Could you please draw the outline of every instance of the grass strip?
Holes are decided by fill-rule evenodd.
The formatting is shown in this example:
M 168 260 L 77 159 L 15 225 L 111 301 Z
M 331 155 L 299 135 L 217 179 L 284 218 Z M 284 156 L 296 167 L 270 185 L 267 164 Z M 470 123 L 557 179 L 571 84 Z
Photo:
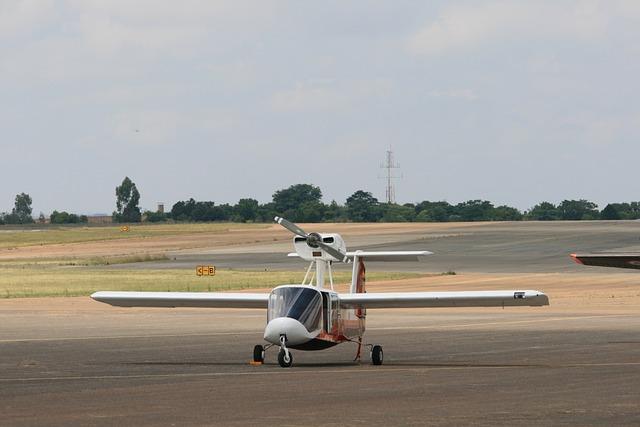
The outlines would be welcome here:
M 19 268 L 23 269 L 34 268 L 43 268 L 61 266 L 103 266 L 121 264 L 125 264 L 155 261 L 164 261 L 169 259 L 166 254 L 133 254 L 129 255 L 100 256 L 84 258 L 41 259 L 14 260 L 4 261 L 0 261 L 0 270 L 10 268 Z
M 283 284 L 291 284 L 300 283 L 304 275 L 304 271 L 275 271 L 219 270 L 211 277 L 197 277 L 194 271 L 182 269 L 156 270 L 117 270 L 72 266 L 68 267 L 33 268 L 0 268 L 0 298 L 86 296 L 98 290 L 125 291 L 185 291 L 190 292 L 213 291 L 224 291 L 257 288 L 268 288 Z M 397 280 L 424 276 L 418 273 L 372 272 L 367 275 L 368 281 Z M 334 272 L 334 283 L 348 283 L 351 278 L 351 272 Z
M 43 226 L 35 228 L 33 226 L 17 229 L 6 229 L 0 226 L 0 249 L 9 249 L 18 247 L 89 242 L 121 239 L 172 236 L 205 233 L 223 233 L 233 229 L 265 229 L 271 224 L 216 223 L 194 223 L 192 224 L 160 224 L 148 225 L 138 224 L 130 225 L 129 232 L 121 232 L 120 225 L 98 226 Z

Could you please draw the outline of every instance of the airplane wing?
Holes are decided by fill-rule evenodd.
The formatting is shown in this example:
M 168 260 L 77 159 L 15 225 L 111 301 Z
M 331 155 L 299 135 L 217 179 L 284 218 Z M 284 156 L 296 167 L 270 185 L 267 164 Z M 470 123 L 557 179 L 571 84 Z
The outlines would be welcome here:
M 109 304 L 114 306 L 129 307 L 196 307 L 219 308 L 260 308 L 267 309 L 269 294 L 265 293 L 230 293 L 208 292 L 124 292 L 100 291 L 92 294 L 91 298 L 97 301 Z
M 548 298 L 544 293 L 534 290 L 505 290 L 503 291 L 469 291 L 447 292 L 418 292 L 396 293 L 360 293 L 340 294 L 340 305 L 355 308 L 395 308 L 418 307 L 489 307 L 520 306 L 544 306 L 549 304 Z
M 640 254 L 611 253 L 609 254 L 572 254 L 570 255 L 574 260 L 577 263 L 589 266 L 596 266 L 620 268 L 640 269 Z
M 434 253 L 427 251 L 357 251 L 355 252 L 347 252 L 346 257 L 353 260 L 356 255 L 361 259 L 366 261 L 387 262 L 416 261 L 419 261 L 419 257 L 424 256 L 431 255 Z M 299 257 L 298 253 L 289 253 L 287 257 Z

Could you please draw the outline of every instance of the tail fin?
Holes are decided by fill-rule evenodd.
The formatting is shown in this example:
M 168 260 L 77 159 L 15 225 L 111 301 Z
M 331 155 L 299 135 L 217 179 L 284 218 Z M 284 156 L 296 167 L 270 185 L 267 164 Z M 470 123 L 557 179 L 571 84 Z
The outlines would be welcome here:
M 353 258 L 353 265 L 351 283 L 349 293 L 365 293 L 366 291 L 365 287 L 366 283 L 366 271 L 363 257 L 361 259 L 357 253 Z
M 365 289 L 366 281 L 366 270 L 364 262 L 361 258 L 358 262 L 357 271 L 355 293 L 366 293 L 366 287 Z
M 353 269 L 356 273 L 355 286 L 355 293 L 359 293 L 362 294 L 366 293 L 366 270 L 365 265 L 363 259 L 359 259 L 357 265 L 357 269 Z M 356 316 L 361 319 L 366 318 L 366 309 L 362 307 L 358 307 L 355 311 Z

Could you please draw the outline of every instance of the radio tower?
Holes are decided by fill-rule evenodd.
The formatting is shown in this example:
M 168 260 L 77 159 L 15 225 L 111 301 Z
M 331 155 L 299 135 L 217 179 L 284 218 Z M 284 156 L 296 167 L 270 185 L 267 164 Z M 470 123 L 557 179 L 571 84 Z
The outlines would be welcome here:
M 386 181 L 386 202 L 389 204 L 395 203 L 395 190 L 393 180 L 398 177 L 393 175 L 393 169 L 397 169 L 400 167 L 399 164 L 395 163 L 394 158 L 393 152 L 390 147 L 386 152 L 386 158 L 385 163 L 380 165 L 380 168 L 385 169 L 386 175 L 384 178 Z

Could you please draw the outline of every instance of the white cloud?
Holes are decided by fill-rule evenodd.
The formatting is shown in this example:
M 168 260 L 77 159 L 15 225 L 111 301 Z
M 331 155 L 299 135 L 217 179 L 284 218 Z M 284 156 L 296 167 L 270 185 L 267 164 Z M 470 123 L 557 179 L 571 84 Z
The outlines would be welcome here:
M 629 112 L 612 115 L 585 113 L 575 113 L 564 118 L 562 123 L 565 130 L 573 131 L 572 135 L 574 139 L 573 144 L 585 149 L 603 148 L 608 149 L 613 149 L 617 146 L 621 152 L 624 152 L 624 146 L 630 143 L 634 143 L 638 139 L 632 135 L 636 135 L 640 129 L 640 113 L 636 112 Z
M 181 26 L 199 24 L 205 24 L 211 26 L 232 26 L 242 23 L 250 23 L 257 26 L 262 22 L 273 18 L 277 12 L 278 6 L 276 2 L 266 0 L 258 3 L 242 2 L 230 0 L 183 0 L 179 3 L 171 2 L 160 2 L 156 0 L 138 0 L 134 2 L 127 0 L 67 0 L 66 4 L 80 13 L 85 14 L 109 17 L 133 24 L 141 24 Z
M 436 98 L 449 98 L 460 99 L 470 101 L 478 100 L 478 96 L 474 90 L 470 89 L 451 89 L 449 90 L 435 90 L 430 92 L 429 95 Z
M 306 83 L 298 82 L 293 88 L 277 92 L 272 96 L 271 105 L 274 110 L 279 111 L 302 111 L 325 110 L 333 110 L 345 108 L 348 103 L 348 98 L 342 93 L 333 88 L 328 79 L 329 84 L 323 81 L 319 81 L 305 82 Z
M 345 110 L 355 105 L 363 105 L 375 99 L 382 99 L 390 95 L 394 89 L 394 84 L 391 80 L 379 78 L 369 79 L 360 79 L 344 85 L 334 79 L 326 78 L 317 78 L 301 82 L 297 82 L 294 87 L 274 93 L 271 100 L 271 107 L 277 111 Z
M 51 19 L 54 6 L 53 0 L 3 0 L 0 4 L 0 37 L 4 39 L 21 35 L 29 34 L 45 22 Z
M 121 112 L 115 115 L 113 119 L 113 134 L 117 140 L 130 144 L 138 144 L 153 145 L 164 144 L 175 141 L 180 129 L 185 127 L 185 118 L 182 114 L 172 111 L 133 111 Z
M 146 54 L 169 53 L 173 54 L 184 50 L 193 45 L 199 38 L 203 38 L 206 34 L 206 30 L 202 27 L 176 26 L 146 26 L 128 25 L 109 18 L 106 16 L 86 15 L 81 18 L 79 27 L 80 37 L 91 51 L 102 56 L 110 56 L 123 50 L 134 50 Z
M 75 0 L 71 2 L 75 12 L 80 16 L 79 35 L 94 50 L 108 54 L 124 49 L 136 49 L 146 55 L 161 54 L 182 55 L 200 50 L 203 40 L 214 40 L 212 47 L 218 46 L 223 50 L 226 44 L 232 46 L 237 38 L 229 37 L 228 33 L 235 33 L 238 27 L 244 28 L 244 37 L 248 37 L 270 26 L 278 8 L 270 2 L 260 2 L 251 6 L 247 3 L 228 1 L 216 1 L 188 0 L 178 3 L 143 0 L 134 2 L 118 0 L 104 1 L 83 1 Z
M 233 130 L 238 125 L 238 121 L 232 112 L 220 109 L 193 109 L 189 111 L 150 109 L 130 109 L 112 114 L 110 123 L 105 124 L 109 127 L 110 140 L 126 145 L 171 145 L 180 146 L 185 142 L 194 142 L 188 140 L 196 132 L 201 132 L 212 138 L 224 131 Z M 87 138 L 85 143 L 91 143 L 91 138 Z
M 517 1 L 493 1 L 462 6 L 452 6 L 445 8 L 435 20 L 429 22 L 422 28 L 411 36 L 408 42 L 408 47 L 411 52 L 422 55 L 435 55 L 451 51 L 472 49 L 492 42 L 509 41 L 516 39 L 543 39 L 556 40 L 564 38 L 583 40 L 592 40 L 605 35 L 610 17 L 609 2 L 585 0 L 576 2 L 554 1 L 521 2 Z
M 250 38 L 270 27 L 277 16 L 279 6 L 270 0 L 257 3 L 247 3 L 224 0 L 219 1 L 185 0 L 178 3 L 149 0 L 130 1 L 116 0 L 69 0 L 57 2 L 50 0 L 2 0 L 0 6 L 0 44 L 20 36 L 30 38 L 29 44 L 36 42 L 42 36 L 49 45 L 58 44 L 70 53 L 85 47 L 93 56 L 109 57 L 122 51 L 133 51 L 136 56 L 150 57 L 157 55 L 182 55 L 201 49 L 205 39 L 210 47 L 231 48 L 239 41 Z M 238 28 L 243 28 L 239 38 L 237 33 Z

